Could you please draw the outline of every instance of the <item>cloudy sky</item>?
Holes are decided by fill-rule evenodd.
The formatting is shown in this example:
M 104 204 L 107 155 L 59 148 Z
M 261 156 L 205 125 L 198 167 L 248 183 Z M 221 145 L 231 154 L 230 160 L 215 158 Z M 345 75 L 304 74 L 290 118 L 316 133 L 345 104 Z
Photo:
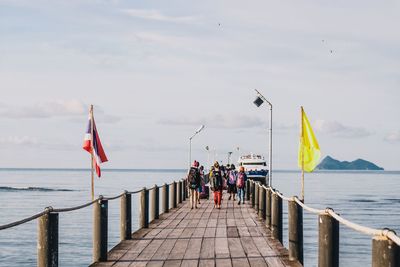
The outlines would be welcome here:
M 400 34 L 400 2 L 395 0 L 313 1 L 189 1 L 59 0 L 0 0 L 0 167 L 88 167 L 88 154 L 81 149 L 90 104 L 95 105 L 95 119 L 110 162 L 104 164 L 104 168 L 184 168 L 188 162 L 189 138 L 201 123 L 207 127 L 193 139 L 193 157 L 203 162 L 207 160 L 206 145 L 211 148 L 211 158 L 226 159 L 228 151 L 234 151 L 235 160 L 240 153 L 255 152 L 268 154 L 267 129 L 269 114 L 266 105 L 258 108 L 253 105 L 256 87 L 274 104 L 274 169 L 296 169 L 300 106 L 304 106 L 321 146 L 323 156 L 330 155 L 341 160 L 368 159 L 389 170 L 400 170 Z

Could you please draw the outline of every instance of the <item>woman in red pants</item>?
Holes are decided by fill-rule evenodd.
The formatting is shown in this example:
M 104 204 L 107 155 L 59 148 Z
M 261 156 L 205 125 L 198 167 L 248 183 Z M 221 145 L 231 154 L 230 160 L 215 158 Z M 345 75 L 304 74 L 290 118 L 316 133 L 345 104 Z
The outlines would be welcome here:
M 210 176 L 209 174 L 210 179 L 211 189 L 214 193 L 214 207 L 220 209 L 221 205 L 222 192 L 223 188 L 222 174 L 220 168 L 219 163 L 216 161 L 210 172 Z

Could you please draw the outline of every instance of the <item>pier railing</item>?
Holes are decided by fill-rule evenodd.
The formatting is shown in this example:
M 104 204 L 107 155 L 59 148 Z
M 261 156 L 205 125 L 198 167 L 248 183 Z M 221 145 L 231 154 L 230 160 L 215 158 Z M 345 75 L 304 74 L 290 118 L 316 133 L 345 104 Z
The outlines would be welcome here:
M 130 240 L 132 236 L 132 195 L 139 194 L 140 207 L 139 224 L 139 228 L 148 228 L 150 222 L 149 215 L 151 213 L 154 219 L 158 219 L 160 214 L 160 201 L 161 203 L 162 213 L 168 213 L 170 209 L 176 208 L 184 200 L 188 197 L 186 180 L 182 179 L 171 183 L 160 186 L 155 185 L 150 189 L 145 188 L 135 191 L 125 191 L 119 195 L 111 197 L 100 196 L 94 200 L 78 206 L 65 208 L 59 208 L 47 207 L 41 212 L 20 220 L 0 226 L 0 231 L 19 226 L 28 222 L 38 219 L 37 259 L 37 267 L 54 267 L 58 266 L 59 228 L 59 213 L 68 212 L 79 210 L 93 205 L 93 262 L 107 261 L 108 247 L 108 201 L 120 199 L 120 240 Z M 160 195 L 162 196 L 161 202 Z
M 357 224 L 345 219 L 337 213 L 331 208 L 317 209 L 307 206 L 296 196 L 290 197 L 286 197 L 277 190 L 266 186 L 252 180 L 247 180 L 247 199 L 258 214 L 259 218 L 265 220 L 266 227 L 270 229 L 272 238 L 279 240 L 283 245 L 282 234 L 283 225 L 282 214 L 282 201 L 288 201 L 288 241 L 289 260 L 294 261 L 298 261 L 303 265 L 303 209 L 318 216 L 318 267 L 335 267 L 339 266 L 339 223 L 340 223 L 358 232 L 372 236 L 372 267 L 385 267 L 400 266 L 400 237 L 396 235 L 395 231 L 387 228 L 381 229 L 374 229 Z

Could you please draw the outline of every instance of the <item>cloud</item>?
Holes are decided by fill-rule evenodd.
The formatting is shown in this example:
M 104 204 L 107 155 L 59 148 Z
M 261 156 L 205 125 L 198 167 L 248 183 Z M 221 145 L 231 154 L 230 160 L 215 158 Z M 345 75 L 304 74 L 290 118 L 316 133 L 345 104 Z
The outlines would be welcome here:
M 78 121 L 77 118 L 88 115 L 88 105 L 80 101 L 76 100 L 59 100 L 55 101 L 49 101 L 26 106 L 10 106 L 0 102 L 0 118 L 19 119 L 39 119 L 57 117 L 72 117 L 71 121 Z M 120 121 L 121 117 L 113 115 L 105 114 L 104 110 L 100 107 L 96 107 L 96 115 L 95 117 L 97 122 L 110 123 L 114 123 Z
M 315 130 L 320 132 L 323 133 L 330 134 L 338 137 L 349 138 L 357 138 L 370 136 L 372 133 L 364 128 L 360 127 L 356 127 L 348 126 L 342 124 L 336 121 L 328 121 L 319 119 L 321 120 L 315 120 Z
M 197 20 L 197 17 L 193 16 L 172 16 L 166 15 L 162 13 L 158 10 L 150 9 L 122 9 L 121 12 L 126 14 L 132 17 L 150 20 L 165 22 L 172 22 L 179 23 L 183 22 L 184 23 L 193 22 Z
M 178 126 L 185 125 L 195 125 L 197 126 L 203 124 L 207 127 L 216 128 L 226 128 L 230 129 L 235 128 L 252 128 L 266 126 L 266 121 L 258 117 L 242 115 L 226 115 L 216 114 L 218 115 L 201 118 L 197 118 L 193 119 L 185 117 L 175 118 L 167 118 L 161 119 L 157 122 L 164 125 L 174 125 Z
M 0 137 L 0 145 L 3 146 L 37 146 L 39 143 L 36 138 L 28 136 L 11 136 L 7 137 Z
M 50 101 L 41 103 L 37 103 L 29 106 L 15 107 L 17 106 L 0 105 L 0 117 L 13 118 L 48 118 L 58 116 L 71 116 L 82 115 L 87 113 L 87 106 L 81 102 L 76 100 L 70 100 L 66 101 Z
M 396 131 L 398 132 L 391 132 L 387 134 L 384 138 L 384 140 L 391 143 L 400 142 L 400 131 Z

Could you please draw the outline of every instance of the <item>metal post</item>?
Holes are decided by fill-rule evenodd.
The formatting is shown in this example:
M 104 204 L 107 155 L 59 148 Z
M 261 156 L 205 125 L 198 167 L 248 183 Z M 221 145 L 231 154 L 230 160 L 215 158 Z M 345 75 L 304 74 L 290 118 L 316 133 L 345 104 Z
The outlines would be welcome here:
M 94 216 L 93 239 L 93 262 L 105 261 L 107 260 L 108 240 L 108 200 L 102 199 L 102 196 L 100 196 L 100 199 L 94 203 Z
M 148 228 L 149 220 L 149 191 L 148 191 L 145 186 L 142 191 L 140 193 L 140 223 L 139 227 L 142 228 Z
M 272 187 L 272 105 L 271 103 L 267 101 L 269 103 L 270 107 L 270 115 L 269 132 L 269 164 L 268 181 L 268 186 Z
M 177 183 L 175 180 L 173 184 L 174 189 L 174 193 L 173 198 L 174 202 L 173 200 L 173 208 L 177 208 L 178 201 L 176 200 L 178 200 L 177 197 L 178 192 L 177 187 Z
M 274 192 L 271 197 L 272 198 L 271 215 L 271 226 L 272 238 L 279 240 L 282 244 L 282 199 Z
M 372 267 L 385 267 L 400 266 L 400 250 L 398 245 L 391 240 L 386 237 L 380 236 L 374 236 L 372 239 Z
M 125 192 L 125 193 L 121 198 L 121 202 L 120 223 L 120 239 L 123 240 L 127 240 L 131 239 L 132 227 L 132 221 L 131 194 L 127 192 Z
M 154 187 L 151 191 L 151 203 L 152 205 L 151 210 L 153 217 L 153 219 L 158 219 L 159 217 L 159 190 L 157 185 L 154 185 Z
M 289 227 L 288 225 L 289 234 L 288 232 L 289 246 L 289 261 L 299 261 L 303 266 L 303 210 L 301 206 L 294 201 L 288 201 L 288 221 Z
M 268 189 L 266 193 L 266 223 L 266 227 L 269 229 L 271 229 L 271 197 L 271 189 Z
M 41 216 L 38 220 L 38 240 L 37 247 L 38 251 L 37 266 L 40 267 L 54 267 L 58 266 L 58 213 L 51 213 L 51 212 Z
M 320 214 L 318 219 L 319 221 L 319 238 L 318 261 L 318 267 L 339 267 L 339 223 L 333 218 L 328 214 Z
M 168 191 L 169 187 L 168 184 L 165 183 L 162 188 L 163 202 L 162 200 L 163 210 L 164 213 L 168 213 L 169 211 L 169 189 Z
M 249 201 L 250 201 L 251 188 L 251 184 L 250 180 L 247 180 L 246 183 L 246 200 Z
M 255 184 L 255 206 L 254 208 L 257 214 L 258 214 L 259 200 L 259 184 L 257 181 Z

